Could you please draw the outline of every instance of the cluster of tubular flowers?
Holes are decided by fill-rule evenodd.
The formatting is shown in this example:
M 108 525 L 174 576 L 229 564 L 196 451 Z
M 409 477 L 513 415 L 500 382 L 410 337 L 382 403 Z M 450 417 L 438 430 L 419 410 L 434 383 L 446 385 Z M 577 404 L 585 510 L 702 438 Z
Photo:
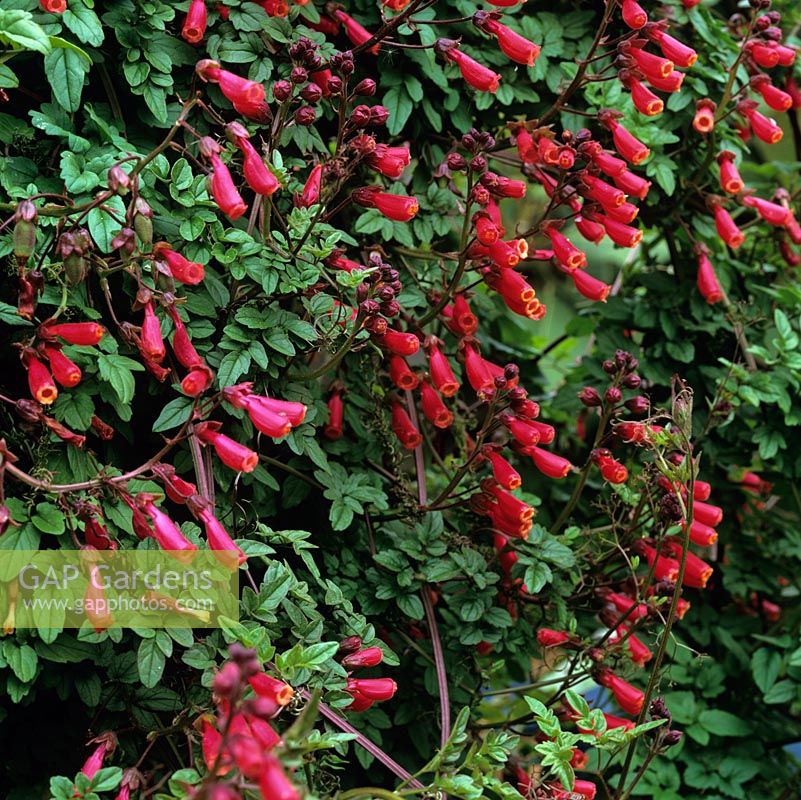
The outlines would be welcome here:
M 514 266 L 525 260 L 550 260 L 558 269 L 571 277 L 577 290 L 586 298 L 596 302 L 605 302 L 611 287 L 587 272 L 587 254 L 561 230 L 570 218 L 581 238 L 598 245 L 607 235 L 616 246 L 635 248 L 642 240 L 642 231 L 633 224 L 639 212 L 636 201 L 646 199 L 651 183 L 629 170 L 649 156 L 648 149 L 619 123 L 619 112 L 606 109 L 598 113 L 598 120 L 611 131 L 616 154 L 608 150 L 585 129 L 576 132 L 564 131 L 560 142 L 549 128 L 535 128 L 527 123 L 514 123 L 511 128 L 524 173 L 539 182 L 550 199 L 549 217 L 540 224 L 539 233 L 547 239 L 548 248 L 532 251 L 521 248 L 516 262 L 495 259 L 486 282 L 500 292 L 511 309 L 530 318 L 540 319 L 546 310 L 536 299 L 530 286 L 519 276 L 508 272 L 499 278 L 497 274 L 499 266 Z M 502 227 L 492 205 L 488 205 L 484 213 L 477 214 L 474 220 L 477 241 L 489 240 Z M 487 179 L 482 175 L 481 185 L 493 193 L 492 173 Z M 561 207 L 568 211 L 569 218 L 560 218 L 555 214 Z M 480 204 L 483 198 L 479 190 L 474 197 Z M 499 197 L 515 195 L 494 193 Z
M 638 112 L 648 117 L 658 116 L 664 109 L 664 101 L 654 91 L 673 93 L 680 91 L 685 75 L 678 68 L 686 69 L 692 67 L 698 57 L 695 51 L 667 33 L 668 23 L 664 20 L 657 22 L 649 22 L 646 13 L 635 2 L 636 11 L 632 13 L 632 4 L 623 4 L 623 18 L 627 24 L 641 33 L 642 37 L 629 38 L 618 44 L 618 56 L 616 63 L 619 67 L 618 78 L 630 94 L 633 103 Z M 662 56 L 645 49 L 650 43 L 660 50 Z
M 232 644 L 229 659 L 215 676 L 212 684 L 214 712 L 200 716 L 195 725 L 200 734 L 202 757 L 207 770 L 204 780 L 205 796 L 227 800 L 240 800 L 258 786 L 258 796 L 265 800 L 298 800 L 300 796 L 275 752 L 282 744 L 281 738 L 271 723 L 293 699 L 294 691 L 289 685 L 269 675 L 263 671 L 254 651 Z
M 22 363 L 27 373 L 29 391 L 37 403 L 46 406 L 52 405 L 58 397 L 58 385 L 64 388 L 72 388 L 82 380 L 82 372 L 79 366 L 62 351 L 62 341 L 69 345 L 93 346 L 98 344 L 106 332 L 102 325 L 92 322 L 57 323 L 49 320 L 38 327 L 34 345 L 21 348 Z
M 363 647 L 361 639 L 357 636 L 352 636 L 343 640 L 340 644 L 337 656 L 341 664 L 348 672 L 347 684 L 345 690 L 353 699 L 347 710 L 357 712 L 362 712 L 370 708 L 374 703 L 390 700 L 395 694 L 397 690 L 397 683 L 392 679 L 387 677 L 371 678 L 355 678 L 351 676 L 353 670 L 378 666 L 383 660 L 383 652 L 378 646 Z

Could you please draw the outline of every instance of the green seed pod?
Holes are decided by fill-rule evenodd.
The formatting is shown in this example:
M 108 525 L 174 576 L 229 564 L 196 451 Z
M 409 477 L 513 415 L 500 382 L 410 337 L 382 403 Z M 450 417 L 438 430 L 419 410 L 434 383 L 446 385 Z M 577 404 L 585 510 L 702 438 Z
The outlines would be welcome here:
M 20 264 L 25 264 L 35 250 L 36 240 L 36 226 L 31 222 L 23 220 L 18 220 L 14 226 L 13 235 L 13 247 L 15 256 Z
M 74 286 L 82 282 L 86 278 L 88 271 L 88 265 L 86 259 L 81 255 L 74 251 L 64 259 L 64 269 L 68 285 Z
M 153 241 L 153 225 L 151 219 L 141 214 L 136 214 L 134 217 L 134 229 L 140 241 L 144 245 L 151 245 Z

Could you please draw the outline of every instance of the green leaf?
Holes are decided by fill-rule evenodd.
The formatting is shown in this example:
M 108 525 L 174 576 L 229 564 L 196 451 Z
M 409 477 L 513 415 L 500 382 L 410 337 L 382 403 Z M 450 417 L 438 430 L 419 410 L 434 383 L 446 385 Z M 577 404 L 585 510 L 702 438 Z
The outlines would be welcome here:
M 250 367 L 251 361 L 251 356 L 247 350 L 230 352 L 223 358 L 217 372 L 217 378 L 220 386 L 223 387 L 231 385 L 235 383 L 237 379 L 246 373 Z
M 194 404 L 193 399 L 186 397 L 178 397 L 168 403 L 163 409 L 153 424 L 153 432 L 160 432 L 173 429 L 180 426 L 190 418 Z
M 38 662 L 38 657 L 36 651 L 30 646 L 26 644 L 19 646 L 14 641 L 8 640 L 3 645 L 3 655 L 6 661 L 18 679 L 23 683 L 28 683 L 32 680 L 36 673 Z
M 0 88 L 15 88 L 19 86 L 19 80 L 12 70 L 6 64 L 0 64 Z
M 771 688 L 778 678 L 781 668 L 782 657 L 779 653 L 768 648 L 760 648 L 752 655 L 751 662 L 751 670 L 756 684 L 764 694 Z
M 58 507 L 51 503 L 47 502 L 37 504 L 35 512 L 31 517 L 31 521 L 41 532 L 56 535 L 64 534 L 66 527 L 64 514 Z
M 124 201 L 117 195 L 104 202 L 103 207 L 95 207 L 87 214 L 87 224 L 93 239 L 100 250 L 105 253 L 111 252 L 111 242 L 114 236 L 121 230 L 122 224 L 113 217 L 109 211 L 113 210 L 118 219 L 124 219 L 125 211 Z M 110 209 L 108 212 L 104 207 Z
M 727 711 L 715 709 L 709 709 L 701 712 L 698 719 L 703 728 L 709 732 L 716 735 L 730 737 L 739 737 L 748 736 L 752 731 L 751 725 L 743 719 Z
M 68 29 L 82 42 L 96 47 L 102 44 L 104 39 L 103 28 L 95 12 L 80 3 L 73 3 L 63 14 L 61 18 Z
M 98 357 L 97 362 L 101 378 L 111 385 L 122 404 L 129 404 L 133 398 L 135 390 L 135 384 L 133 370 L 139 371 L 143 369 L 142 365 L 129 358 L 113 354 L 102 354 Z
M 155 638 L 150 638 L 141 640 L 137 654 L 137 663 L 138 671 L 142 684 L 146 687 L 151 688 L 157 685 L 163 673 L 165 667 L 166 661 L 165 657 L 158 645 Z
M 51 47 L 48 37 L 40 26 L 34 22 L 31 14 L 25 10 L 0 10 L 0 42 L 9 43 L 16 46 L 11 49 L 33 50 L 45 54 L 50 53 Z
M 45 71 L 55 99 L 67 112 L 74 112 L 78 110 L 86 74 L 90 68 L 83 57 L 71 49 L 57 48 L 48 53 L 45 57 Z
M 382 103 L 389 111 L 389 118 L 387 122 L 387 128 L 389 133 L 394 135 L 400 132 L 403 128 L 410 116 L 414 107 L 413 102 L 404 86 L 396 86 L 389 89 L 389 91 L 384 95 Z

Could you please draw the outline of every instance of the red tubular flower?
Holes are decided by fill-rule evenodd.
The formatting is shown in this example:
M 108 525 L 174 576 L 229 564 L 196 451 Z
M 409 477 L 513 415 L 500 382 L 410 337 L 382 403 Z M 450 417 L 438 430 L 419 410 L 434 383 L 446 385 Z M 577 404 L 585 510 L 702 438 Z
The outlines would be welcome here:
M 46 366 L 35 355 L 31 354 L 23 357 L 23 363 L 27 371 L 29 389 L 32 396 L 35 400 L 43 405 L 51 405 L 58 398 L 58 390 L 50 373 Z
M 265 757 L 263 768 L 258 778 L 259 787 L 262 797 L 269 798 L 273 800 L 300 800 L 300 794 L 287 777 L 279 760 L 275 756 L 269 755 Z
M 659 27 L 655 27 L 647 32 L 650 37 L 655 41 L 665 57 L 673 62 L 676 67 L 688 68 L 692 67 L 698 58 L 696 51 L 671 36 Z
M 710 305 L 723 301 L 723 292 L 716 275 L 712 264 L 708 256 L 705 252 L 699 252 L 698 257 L 697 282 L 698 289 L 702 296 L 706 301 Z
M 428 381 L 424 380 L 420 384 L 421 392 L 421 403 L 423 412 L 429 421 L 435 426 L 443 429 L 449 427 L 453 422 L 453 414 L 445 405 L 440 397 Z
M 606 215 L 617 221 L 626 224 L 633 222 L 637 217 L 639 213 L 639 208 L 635 205 L 625 201 L 623 204 L 615 208 L 610 207 L 605 209 Z
M 82 373 L 79 367 L 59 349 L 49 346 L 44 346 L 44 353 L 50 364 L 53 376 L 60 385 L 66 388 L 70 388 L 75 386 L 81 381 Z
M 465 371 L 469 382 L 474 391 L 482 398 L 489 392 L 494 391 L 494 377 L 490 372 L 486 363 L 472 344 L 466 344 L 463 351 L 465 362 Z
M 575 779 L 572 791 L 563 790 L 560 786 L 552 787 L 554 789 L 553 800 L 577 800 L 579 797 L 583 800 L 592 800 L 596 797 L 597 789 L 596 785 L 591 781 L 579 779 Z
M 686 555 L 686 561 L 683 584 L 689 587 L 701 589 L 705 588 L 709 579 L 714 571 L 712 567 L 694 554 L 689 551 Z M 680 540 L 675 538 L 669 538 L 665 540 L 665 545 L 677 559 L 681 558 L 683 546 Z
M 487 187 L 492 194 L 498 197 L 520 199 L 526 195 L 527 183 L 522 180 L 512 179 L 505 176 L 500 176 L 488 173 L 483 177 L 490 176 Z
M 502 269 L 498 272 L 488 273 L 486 276 L 490 285 L 503 296 L 507 303 L 511 301 L 518 301 L 524 304 L 528 303 L 534 300 L 536 296 L 535 290 L 527 282 L 521 274 L 511 269 Z
M 636 47 L 630 47 L 627 52 L 635 61 L 638 67 L 648 80 L 653 76 L 660 78 L 666 78 L 674 71 L 674 63 L 670 60 L 661 57 Z
M 641 556 L 645 557 L 648 565 L 654 569 L 654 575 L 657 580 L 667 580 L 673 582 L 677 581 L 679 570 L 679 562 L 675 559 L 664 556 L 660 554 L 650 545 L 642 541 L 635 543 L 635 549 Z
M 717 160 L 720 170 L 720 178 L 721 188 L 726 192 L 732 194 L 739 194 L 744 188 L 744 183 L 734 162 L 735 155 L 732 151 L 724 150 L 717 156 Z
M 662 113 L 664 109 L 664 102 L 639 80 L 632 76 L 625 81 L 625 84 L 631 93 L 632 100 L 636 109 L 646 116 L 656 116 Z
M 598 677 L 598 682 L 612 691 L 616 701 L 621 708 L 632 716 L 638 715 L 641 711 L 644 699 L 644 693 L 624 680 L 608 670 L 604 670 Z
M 336 10 L 333 15 L 342 25 L 348 38 L 356 47 L 364 44 L 371 39 L 373 35 L 360 24 L 350 16 L 341 10 Z M 368 48 L 367 51 L 377 55 L 380 45 L 377 43 Z
M 191 0 L 187 15 L 182 28 L 181 35 L 184 40 L 191 44 L 196 44 L 202 41 L 207 27 L 207 12 L 205 0 Z
M 494 93 L 498 91 L 501 76 L 469 56 L 454 45 L 445 51 L 446 59 L 456 64 L 460 70 L 463 78 L 470 86 L 479 91 Z
M 174 327 L 174 332 L 172 342 L 172 349 L 178 361 L 187 369 L 192 369 L 200 365 L 204 365 L 203 359 L 198 354 L 189 338 L 188 333 L 178 313 L 177 308 L 173 305 L 168 306 L 168 313 L 172 320 Z
M 632 248 L 637 246 L 642 239 L 643 233 L 640 229 L 619 222 L 606 215 L 596 214 L 592 217 L 602 224 L 606 232 L 614 243 L 622 247 Z
M 643 423 L 628 421 L 617 424 L 614 430 L 617 435 L 623 442 L 639 444 L 648 439 L 648 429 Z
M 237 144 L 243 154 L 243 174 L 248 185 L 258 194 L 265 196 L 269 196 L 275 193 L 280 187 L 279 181 L 265 163 L 255 147 L 245 137 L 237 137 Z
M 783 206 L 754 196 L 749 195 L 741 199 L 744 205 L 754 208 L 763 219 L 771 225 L 783 227 L 787 224 L 791 217 L 791 211 Z
M 555 256 L 562 266 L 570 271 L 585 267 L 587 263 L 586 254 L 573 245 L 559 230 L 552 226 L 547 226 L 544 231 L 550 240 Z
M 516 144 L 519 156 L 523 163 L 535 163 L 538 159 L 537 145 L 535 144 L 533 136 L 526 129 L 521 127 L 516 131 Z
M 587 219 L 578 214 L 573 220 L 579 233 L 589 242 L 597 244 L 605 237 L 606 233 L 603 227 L 598 223 Z
M 553 443 L 556 432 L 554 427 L 548 424 L 532 419 L 528 419 L 528 424 L 534 427 L 539 432 L 539 440 L 538 444 L 543 445 L 547 445 Z
M 615 147 L 618 153 L 627 161 L 635 165 L 642 163 L 650 154 L 650 150 L 632 134 L 615 120 L 611 120 L 610 123 Z
M 41 329 L 41 335 L 48 337 L 56 337 L 61 338 L 73 345 L 93 346 L 98 344 L 107 331 L 103 326 L 93 322 L 81 322 L 77 323 L 44 324 Z
M 166 350 L 161 333 L 160 323 L 156 315 L 152 300 L 147 302 L 143 307 L 144 318 L 141 330 L 141 349 L 144 356 L 149 360 L 158 364 L 163 360 L 166 354 Z
M 672 93 L 678 93 L 681 89 L 685 75 L 677 70 L 673 70 L 666 78 L 658 78 L 654 76 L 649 77 L 648 82 L 652 88 L 661 91 Z
M 503 414 L 501 421 L 510 433 L 517 443 L 525 447 L 535 446 L 539 443 L 541 434 L 538 428 L 534 426 L 534 421 L 511 415 L 512 414 Z
M 639 667 L 644 667 L 646 663 L 652 659 L 652 654 L 649 648 L 638 638 L 634 634 L 629 634 L 626 639 L 625 644 L 632 662 Z M 615 643 L 628 634 L 629 630 L 626 626 L 620 625 L 612 636 L 610 636 L 610 642 Z
M 442 352 L 434 339 L 433 343 L 430 339 L 427 345 L 429 363 L 429 371 L 433 385 L 436 387 L 437 391 L 445 397 L 451 397 L 457 393 L 460 386 L 455 377 L 447 357 Z
M 705 481 L 695 480 L 694 485 L 693 496 L 695 501 L 704 501 L 708 500 L 711 494 L 711 484 Z
M 541 50 L 540 46 L 530 41 L 490 16 L 479 26 L 485 31 L 495 36 L 502 52 L 515 62 L 527 66 L 533 66 Z
M 494 477 L 498 484 L 508 490 L 513 491 L 521 486 L 522 480 L 519 474 L 505 458 L 498 453 L 496 449 L 490 446 L 485 446 L 482 450 L 482 455 L 488 459 L 491 465 Z
M 258 696 L 273 701 L 277 706 L 284 707 L 291 701 L 294 695 L 294 690 L 290 685 L 263 672 L 259 672 L 249 677 L 248 681 L 251 687 Z
M 778 55 L 778 64 L 781 66 L 788 67 L 792 65 L 795 61 L 798 50 L 794 47 L 778 44 L 776 48 Z
M 715 104 L 707 98 L 701 99 L 695 105 L 695 115 L 693 118 L 693 128 L 702 134 L 711 133 L 715 126 Z
M 166 495 L 174 502 L 184 505 L 187 499 L 197 494 L 197 487 L 193 484 L 183 479 L 176 474 L 175 470 L 172 466 L 162 463 L 158 463 L 153 466 L 153 471 L 161 480 L 164 486 Z
M 621 174 L 627 170 L 627 166 L 625 161 L 615 156 L 610 152 L 603 149 L 599 143 L 595 142 L 588 142 L 582 149 L 591 159 L 601 172 L 610 177 L 614 177 Z
M 474 221 L 477 240 L 483 245 L 488 246 L 499 240 L 501 234 L 497 226 L 488 215 L 481 213 L 474 218 Z
M 285 415 L 267 405 L 255 401 L 248 403 L 246 409 L 250 419 L 254 426 L 259 430 L 272 438 L 280 438 L 288 434 L 294 426 L 290 419 Z M 260 399 L 266 400 L 269 398 L 261 398 Z
M 634 620 L 645 617 L 649 614 L 647 605 L 641 603 L 637 604 L 635 600 L 625 594 L 613 592 L 609 592 L 602 597 L 607 603 L 611 603 L 619 613 L 627 615 L 627 619 Z M 633 611 L 630 610 L 634 607 Z
M 357 679 L 349 678 L 347 684 L 345 691 L 352 694 L 357 693 L 375 702 L 382 702 L 391 699 L 397 691 L 397 686 L 394 680 L 390 678 Z
M 583 181 L 587 188 L 582 191 L 589 199 L 596 201 L 605 208 L 612 207 L 618 207 L 624 204 L 626 200 L 626 196 L 624 192 L 596 177 L 591 175 L 587 175 L 583 177 Z
M 219 208 L 232 222 L 242 216 L 247 210 L 247 206 L 235 186 L 228 167 L 223 163 L 218 155 L 212 153 L 210 157 L 213 170 L 211 178 L 211 191 L 214 199 Z
M 738 105 L 738 109 L 747 119 L 755 136 L 764 142 L 770 144 L 774 144 L 780 141 L 783 136 L 783 132 L 780 126 L 774 120 L 764 116 L 752 106 L 746 102 Z
M 384 347 L 394 354 L 406 357 L 414 354 L 419 350 L 420 344 L 419 338 L 414 333 L 401 332 L 391 329 L 387 329 L 384 335 L 381 337 L 380 342 Z
M 723 509 L 717 506 L 700 501 L 694 498 L 693 511 L 693 515 L 694 519 L 708 526 L 715 527 L 720 524 L 723 518 Z
M 718 535 L 714 528 L 695 519 L 690 526 L 690 539 L 693 544 L 703 547 L 708 547 L 718 541 Z
M 603 478 L 608 482 L 614 484 L 620 484 L 625 482 L 628 477 L 628 472 L 625 466 L 610 456 L 601 456 L 597 458 L 596 462 L 601 472 Z
M 571 637 L 567 632 L 545 628 L 541 628 L 536 632 L 537 640 L 541 647 L 556 647 L 570 641 Z
M 334 391 L 330 396 L 327 404 L 329 416 L 328 421 L 324 429 L 324 434 L 327 439 L 334 440 L 341 438 L 343 434 L 344 402 L 342 391 Z
M 746 50 L 755 63 L 764 68 L 770 69 L 778 65 L 779 61 L 779 54 L 776 42 L 770 41 L 751 40 L 746 43 Z
M 155 258 L 166 263 L 173 278 L 184 284 L 193 285 L 199 284 L 205 278 L 205 270 L 203 265 L 197 262 L 191 262 L 179 253 L 172 250 L 168 244 L 161 242 L 154 245 L 153 254 Z
M 217 455 L 226 466 L 239 472 L 252 472 L 258 464 L 258 454 L 254 451 L 218 431 L 219 423 L 198 423 L 194 429 L 196 434 L 200 440 L 213 446 Z
M 115 751 L 117 744 L 117 736 L 111 732 L 105 732 L 91 741 L 90 744 L 96 744 L 95 748 L 84 763 L 80 771 L 84 775 L 91 780 L 101 768 L 106 757 L 110 755 Z
M 472 335 L 478 329 L 478 318 L 472 313 L 464 293 L 460 293 L 455 296 L 453 306 L 453 321 L 457 324 L 463 335 Z
M 767 76 L 757 76 L 751 80 L 751 86 L 757 90 L 762 97 L 764 101 L 771 109 L 782 112 L 789 110 L 793 105 L 793 99 L 791 95 L 772 84 Z
M 553 453 L 535 446 L 525 448 L 525 454 L 531 456 L 536 467 L 544 474 L 548 477 L 555 479 L 563 479 L 574 468 L 569 460 Z
M 244 564 L 247 560 L 247 556 L 234 542 L 228 532 L 208 507 L 201 509 L 198 513 L 198 518 L 203 522 L 209 549 L 221 555 L 217 558 L 223 565 L 231 569 Z
M 138 495 L 136 499 L 139 506 L 150 518 L 153 524 L 153 535 L 162 550 L 175 552 L 175 558 L 183 563 L 190 563 L 194 556 L 197 546 L 186 538 L 174 522 L 163 512 L 155 506 L 149 495 Z
M 390 378 L 395 386 L 402 390 L 411 390 L 417 388 L 420 382 L 419 377 L 411 370 L 403 357 L 399 355 L 393 354 L 389 360 L 389 372 Z
M 367 164 L 385 176 L 394 179 L 399 179 L 405 168 L 410 164 L 411 160 L 410 153 L 407 147 L 395 147 L 384 144 L 377 144 L 372 152 L 368 154 L 365 160 Z
M 641 6 L 634 0 L 622 0 L 622 17 L 626 25 L 632 29 L 637 30 L 641 29 L 648 22 L 648 18 L 647 14 Z
M 322 164 L 318 164 L 311 170 L 300 196 L 296 201 L 296 206 L 307 208 L 318 203 L 320 198 L 323 168 Z
M 196 70 L 201 78 L 218 84 L 223 94 L 235 107 L 241 105 L 246 107 L 265 102 L 266 93 L 263 85 L 220 68 L 219 63 L 209 60 L 201 60 L 196 66 Z
M 378 647 L 369 647 L 347 655 L 341 661 L 342 666 L 348 669 L 366 668 L 376 666 L 382 662 L 383 658 L 383 651 Z
M 531 520 L 535 514 L 534 508 L 505 490 L 498 486 L 490 486 L 487 491 L 497 502 L 500 513 L 516 523 Z
M 391 423 L 391 427 L 404 448 L 408 450 L 413 450 L 422 443 L 422 436 L 412 422 L 409 416 L 397 398 L 393 398 L 392 402 Z
M 378 187 L 362 187 L 353 191 L 352 196 L 355 203 L 364 207 L 377 209 L 382 215 L 394 221 L 401 222 L 407 222 L 414 218 L 419 210 L 419 204 L 416 198 L 412 197 L 381 192 Z
M 636 197 L 641 200 L 645 199 L 652 183 L 627 170 L 613 177 L 613 180 L 616 186 L 628 194 Z
M 713 204 L 713 211 L 717 233 L 723 242 L 733 249 L 737 249 L 743 244 L 745 237 L 736 224 L 729 213 L 718 203 Z
M 41 9 L 46 12 L 56 14 L 63 14 L 67 9 L 67 4 L 66 0 L 39 0 Z

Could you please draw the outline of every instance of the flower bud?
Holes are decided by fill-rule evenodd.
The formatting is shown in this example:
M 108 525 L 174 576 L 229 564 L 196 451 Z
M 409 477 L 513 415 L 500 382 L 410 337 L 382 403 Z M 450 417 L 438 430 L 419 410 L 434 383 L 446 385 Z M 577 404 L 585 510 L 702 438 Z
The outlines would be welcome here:
M 453 152 L 454 153 L 449 153 L 446 159 L 446 166 L 452 171 L 464 171 L 467 167 L 467 161 L 461 154 Z
M 618 368 L 614 361 L 607 359 L 602 362 L 602 368 L 604 372 L 610 375 L 614 375 L 618 372 Z
M 308 74 L 306 70 L 302 67 L 295 66 L 291 71 L 289 79 L 291 83 L 297 85 L 305 83 L 308 79 Z
M 314 124 L 316 117 L 316 112 L 314 108 L 310 106 L 305 106 L 296 110 L 294 117 L 296 124 L 306 127 Z
M 301 96 L 307 103 L 316 104 L 323 98 L 323 90 L 316 83 L 309 83 L 301 92 Z
M 366 78 L 357 84 L 353 91 L 354 95 L 359 96 L 372 96 L 375 94 L 377 86 L 376 81 L 370 78 Z
M 604 395 L 605 401 L 610 404 L 615 404 L 621 401 L 622 397 L 622 393 L 620 389 L 611 385 L 606 391 Z
M 283 102 L 290 98 L 292 94 L 292 86 L 289 81 L 283 80 L 278 80 L 273 86 L 272 91 L 274 99 L 279 102 Z
M 373 126 L 379 127 L 385 125 L 389 117 L 389 110 L 383 106 L 379 105 L 371 107 L 370 124 Z
M 120 165 L 116 164 L 109 169 L 107 177 L 107 185 L 110 191 L 121 196 L 125 196 L 130 191 L 130 178 Z
M 598 407 L 602 405 L 602 400 L 598 391 L 594 387 L 586 386 L 578 393 L 578 397 L 582 404 L 588 407 Z

